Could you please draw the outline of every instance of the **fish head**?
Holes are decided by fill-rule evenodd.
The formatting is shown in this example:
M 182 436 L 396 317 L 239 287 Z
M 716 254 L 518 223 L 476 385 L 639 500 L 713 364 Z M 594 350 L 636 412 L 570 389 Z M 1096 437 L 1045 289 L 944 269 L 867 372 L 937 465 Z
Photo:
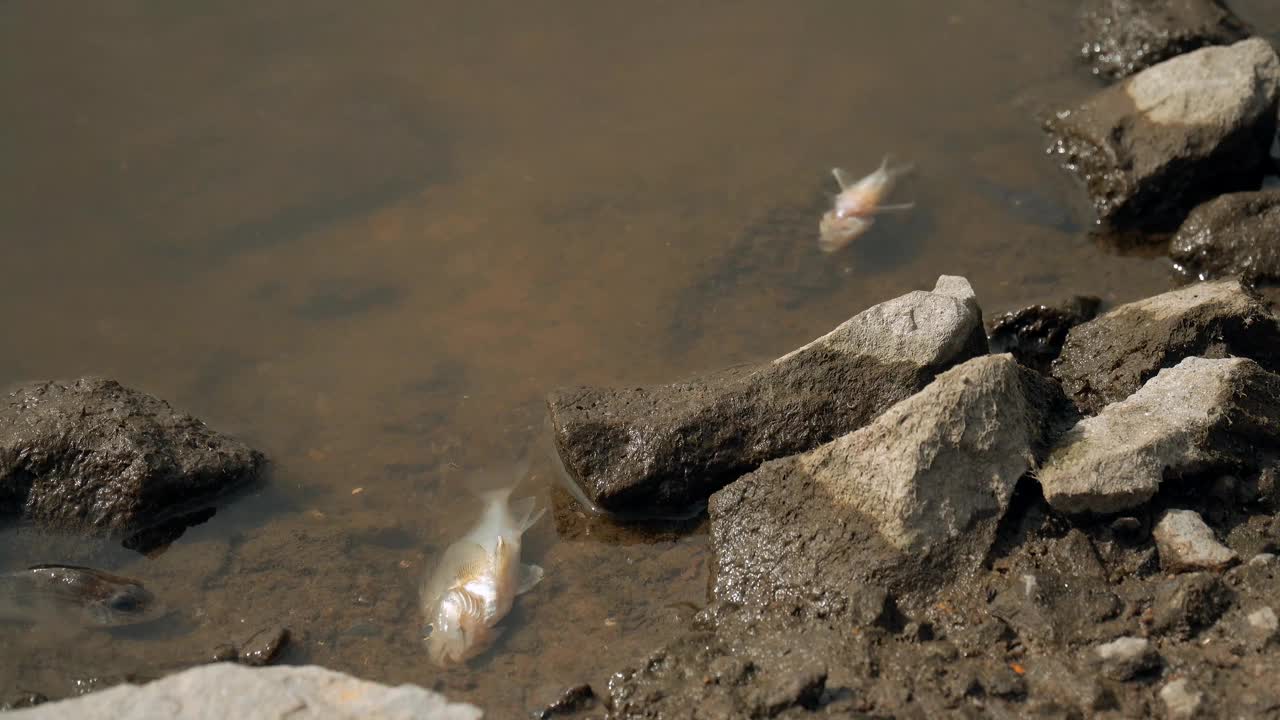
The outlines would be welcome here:
M 167 613 L 167 607 L 139 583 L 115 584 L 84 604 L 85 619 L 92 625 L 103 627 L 114 627 L 149 622 Z
M 834 211 L 829 211 L 822 217 L 819 227 L 819 249 L 826 253 L 832 253 L 841 249 L 868 230 L 873 223 L 873 219 L 869 217 L 851 216 L 841 216 Z
M 444 594 L 437 605 L 430 633 L 424 640 L 430 660 L 439 667 L 446 667 L 464 662 L 487 648 L 490 640 L 489 631 L 484 622 L 481 600 L 465 589 L 456 588 Z

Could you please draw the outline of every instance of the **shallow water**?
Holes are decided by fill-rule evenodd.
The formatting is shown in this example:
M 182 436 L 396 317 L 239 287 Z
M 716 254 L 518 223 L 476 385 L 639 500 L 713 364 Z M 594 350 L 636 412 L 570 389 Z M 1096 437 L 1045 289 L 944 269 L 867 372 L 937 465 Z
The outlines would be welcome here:
M 1118 304 L 1171 287 L 1171 271 L 1159 260 L 1111 255 L 1088 239 L 1091 217 L 1083 194 L 1046 154 L 1036 115 L 1099 87 L 1077 63 L 1071 5 L 1027 0 L 934 0 L 693 3 L 503 2 L 254 2 L 211 7 L 145 0 L 104 3 L 6 3 L 0 6 L 0 51 L 6 130 L 0 137 L 1 322 L 10 340 L 0 359 L 0 383 L 101 373 L 155 394 L 266 451 L 274 462 L 270 481 L 241 494 L 156 556 L 11 527 L 0 532 L 0 571 L 37 563 L 76 562 L 141 579 L 176 612 L 154 625 L 88 633 L 2 625 L 0 698 L 22 689 L 60 697 L 127 674 L 157 675 L 276 622 L 295 632 L 285 662 L 314 662 L 388 683 L 415 682 L 511 715 L 584 678 L 602 690 L 609 674 L 671 637 L 706 593 L 705 533 L 616 533 L 565 514 L 534 529 L 525 556 L 547 568 L 547 580 L 519 601 L 496 648 L 461 670 L 436 671 L 420 647 L 416 587 L 434 559 L 470 522 L 473 478 L 532 459 L 526 492 L 549 496 L 543 394 L 558 385 L 651 383 L 788 352 L 871 304 L 932 284 L 940 273 L 966 275 L 988 314 L 1084 292 Z M 861 175 L 888 153 L 918 165 L 897 195 L 917 202 L 916 211 L 885 217 L 853 247 L 833 257 L 817 252 L 816 227 L 836 163 Z M 1233 6 L 1274 38 L 1280 9 L 1258 0 Z

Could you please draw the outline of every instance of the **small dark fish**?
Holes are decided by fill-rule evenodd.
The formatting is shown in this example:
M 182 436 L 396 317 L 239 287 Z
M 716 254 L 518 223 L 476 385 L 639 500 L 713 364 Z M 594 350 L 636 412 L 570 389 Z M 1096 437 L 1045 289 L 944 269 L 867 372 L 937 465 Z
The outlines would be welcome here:
M 36 623 L 72 621 L 86 627 L 110 627 L 136 624 L 152 620 L 165 613 L 164 605 L 138 581 L 85 567 L 62 565 L 36 565 L 25 570 L 0 574 L 0 620 Z

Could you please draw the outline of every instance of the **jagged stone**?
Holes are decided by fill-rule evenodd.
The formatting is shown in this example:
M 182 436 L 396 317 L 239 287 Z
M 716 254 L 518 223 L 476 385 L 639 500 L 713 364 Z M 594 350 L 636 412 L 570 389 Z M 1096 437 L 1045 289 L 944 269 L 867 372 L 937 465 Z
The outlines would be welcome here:
M 820 338 L 771 362 L 738 368 L 680 383 L 633 389 L 587 387 L 557 391 L 548 400 L 557 448 L 566 470 L 590 500 L 609 511 L 657 514 L 681 511 L 766 460 L 801 452 L 862 426 L 896 402 L 923 388 L 937 373 L 987 350 L 980 310 L 966 279 L 943 275 L 932 292 L 916 291 L 867 309 Z
M 1245 39 L 1249 34 L 1249 28 L 1228 9 L 1215 0 L 1087 0 L 1082 11 L 1083 56 L 1090 64 L 1095 74 L 1112 79 L 1123 78 L 1171 57 L 1209 45 L 1226 45 Z
M 1095 319 L 1072 328 L 1052 372 L 1081 411 L 1092 415 L 1108 404 L 1127 398 L 1160 370 L 1172 366 L 1192 355 L 1209 358 L 1244 357 L 1254 359 L 1270 372 L 1280 371 L 1280 320 L 1235 279 L 1196 284 L 1114 308 Z
M 1262 465 L 1280 445 L 1280 376 L 1265 371 L 1256 363 L 1245 358 L 1221 359 L 1188 358 L 1172 368 L 1163 370 L 1127 400 L 1113 404 L 1094 417 L 1084 419 L 1060 438 L 1037 474 L 1045 497 L 1054 508 L 1066 512 L 1113 513 L 1139 505 L 1151 498 L 1169 474 L 1188 473 L 1215 464 Z
M 1220 571 L 1239 561 L 1237 554 L 1218 541 L 1212 530 L 1195 511 L 1188 510 L 1168 510 L 1152 531 L 1159 553 L 1162 567 L 1169 572 L 1208 570 Z
M 1236 276 L 1250 284 L 1268 281 L 1280 281 L 1280 190 L 1225 194 L 1198 206 L 1190 213 L 1170 242 L 1169 256 L 1183 272 L 1200 280 Z
M 1154 65 L 1102 91 L 1077 108 L 1054 114 L 1045 124 L 1054 141 L 1050 148 L 1085 184 L 1100 220 L 1113 231 L 1174 229 L 1193 206 L 1223 192 L 1257 189 L 1276 129 L 1277 90 L 1280 85 L 1280 60 L 1266 39 L 1252 38 L 1224 47 L 1205 47 Z
M 1062 398 L 1051 383 L 1006 355 L 975 358 L 942 374 L 921 392 L 897 404 L 867 426 L 803 454 L 772 461 L 715 494 L 709 505 L 714 556 L 713 594 L 717 600 L 761 606 L 797 601 L 823 612 L 842 612 L 853 603 L 848 593 L 871 584 L 889 588 L 932 583 L 976 565 L 987 551 L 1017 481 L 1035 461 L 1055 398 Z

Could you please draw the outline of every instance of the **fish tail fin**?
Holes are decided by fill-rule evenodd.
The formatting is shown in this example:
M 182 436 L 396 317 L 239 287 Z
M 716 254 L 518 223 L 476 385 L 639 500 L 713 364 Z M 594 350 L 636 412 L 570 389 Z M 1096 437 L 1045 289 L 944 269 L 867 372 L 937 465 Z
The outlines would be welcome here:
M 509 505 L 516 524 L 522 533 L 526 531 L 535 524 L 545 514 L 546 508 L 537 508 L 537 498 L 530 496 L 514 501 Z

